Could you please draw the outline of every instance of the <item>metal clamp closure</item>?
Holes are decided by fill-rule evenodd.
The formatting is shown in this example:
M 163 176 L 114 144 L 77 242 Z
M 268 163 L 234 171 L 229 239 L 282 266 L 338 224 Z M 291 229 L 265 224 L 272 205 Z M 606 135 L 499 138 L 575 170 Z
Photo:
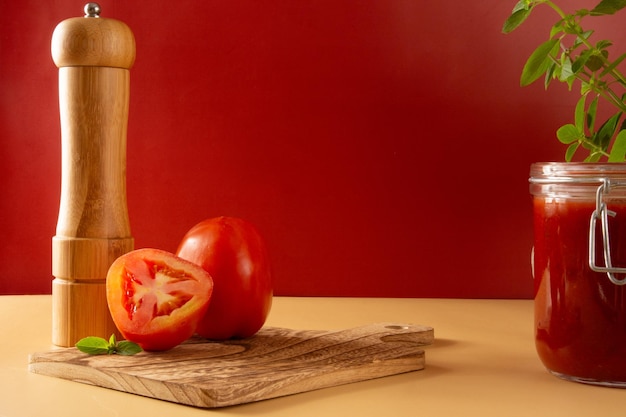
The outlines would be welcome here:
M 622 279 L 617 279 L 616 274 L 626 274 L 626 268 L 615 267 L 612 265 L 609 230 L 608 223 L 609 217 L 616 217 L 616 212 L 609 210 L 606 204 L 603 200 L 603 196 L 609 192 L 611 184 L 608 178 L 603 178 L 601 183 L 596 192 L 596 207 L 591 216 L 589 234 L 589 266 L 593 271 L 606 273 L 610 281 L 616 285 L 626 285 L 626 277 Z M 596 265 L 596 227 L 598 219 L 600 222 L 600 229 L 602 234 L 603 254 L 605 266 L 600 266 Z

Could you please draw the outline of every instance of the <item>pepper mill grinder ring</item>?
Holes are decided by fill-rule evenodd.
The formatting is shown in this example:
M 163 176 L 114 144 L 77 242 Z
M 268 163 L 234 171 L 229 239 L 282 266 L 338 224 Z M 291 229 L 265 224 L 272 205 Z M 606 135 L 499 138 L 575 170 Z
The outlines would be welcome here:
M 52 36 L 51 49 L 53 61 L 59 69 L 59 107 L 60 111 L 62 160 L 60 205 L 56 233 L 52 240 L 52 302 L 52 343 L 61 346 L 72 346 L 83 337 L 96 336 L 107 338 L 113 333 L 119 334 L 110 316 L 106 300 L 106 275 L 109 267 L 116 258 L 133 249 L 134 243 L 130 230 L 126 196 L 126 148 L 129 101 L 130 71 L 135 59 L 135 39 L 127 25 L 117 20 L 100 18 L 100 6 L 90 2 L 84 7 L 85 17 L 70 18 L 59 23 Z

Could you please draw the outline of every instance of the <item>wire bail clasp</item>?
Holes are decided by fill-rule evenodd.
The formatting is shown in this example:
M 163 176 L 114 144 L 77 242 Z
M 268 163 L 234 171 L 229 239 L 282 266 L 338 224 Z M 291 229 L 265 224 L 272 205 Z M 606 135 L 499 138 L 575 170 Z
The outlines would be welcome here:
M 616 212 L 609 210 L 606 204 L 603 200 L 604 195 L 609 193 L 611 184 L 608 178 L 603 178 L 602 183 L 598 188 L 596 192 L 596 207 L 591 216 L 589 234 L 589 267 L 595 272 L 601 272 L 606 273 L 610 281 L 616 285 L 626 285 L 626 277 L 620 280 L 614 275 L 619 274 L 626 274 L 626 268 L 614 267 L 611 258 L 610 239 L 608 225 L 609 216 L 616 217 Z M 603 254 L 605 266 L 604 267 L 596 265 L 596 226 L 599 219 L 602 236 Z

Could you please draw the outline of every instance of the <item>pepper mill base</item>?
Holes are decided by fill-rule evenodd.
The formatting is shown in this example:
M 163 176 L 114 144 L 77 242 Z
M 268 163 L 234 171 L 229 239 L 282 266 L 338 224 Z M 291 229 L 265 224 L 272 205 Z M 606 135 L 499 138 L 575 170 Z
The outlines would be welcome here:
M 63 347 L 72 347 L 83 337 L 96 336 L 108 339 L 110 335 L 115 333 L 117 338 L 121 340 L 121 336 L 114 323 L 109 312 L 106 300 L 106 286 L 104 281 L 95 281 L 81 282 L 65 280 L 57 278 L 52 281 L 52 344 Z

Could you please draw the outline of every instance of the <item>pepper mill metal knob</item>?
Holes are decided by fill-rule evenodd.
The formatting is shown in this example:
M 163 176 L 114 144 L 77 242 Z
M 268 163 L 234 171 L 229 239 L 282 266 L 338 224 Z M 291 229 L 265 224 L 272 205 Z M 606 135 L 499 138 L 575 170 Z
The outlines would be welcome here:
M 133 34 L 126 24 L 117 20 L 101 18 L 99 5 L 90 3 L 85 6 L 85 17 L 70 18 L 59 23 L 52 36 L 51 49 L 53 61 L 59 69 L 59 99 L 61 126 L 62 168 L 60 205 L 56 233 L 52 240 L 52 273 L 55 278 L 52 283 L 53 319 L 52 343 L 61 346 L 72 346 L 83 337 L 96 336 L 107 338 L 113 333 L 118 333 L 110 315 L 106 301 L 105 279 L 109 267 L 116 258 L 133 249 L 134 243 L 130 230 L 126 193 L 126 149 L 129 102 L 130 70 L 135 60 L 135 42 Z
M 95 3 L 87 3 L 84 8 L 85 16 L 86 17 L 99 17 L 101 10 L 99 4 Z

